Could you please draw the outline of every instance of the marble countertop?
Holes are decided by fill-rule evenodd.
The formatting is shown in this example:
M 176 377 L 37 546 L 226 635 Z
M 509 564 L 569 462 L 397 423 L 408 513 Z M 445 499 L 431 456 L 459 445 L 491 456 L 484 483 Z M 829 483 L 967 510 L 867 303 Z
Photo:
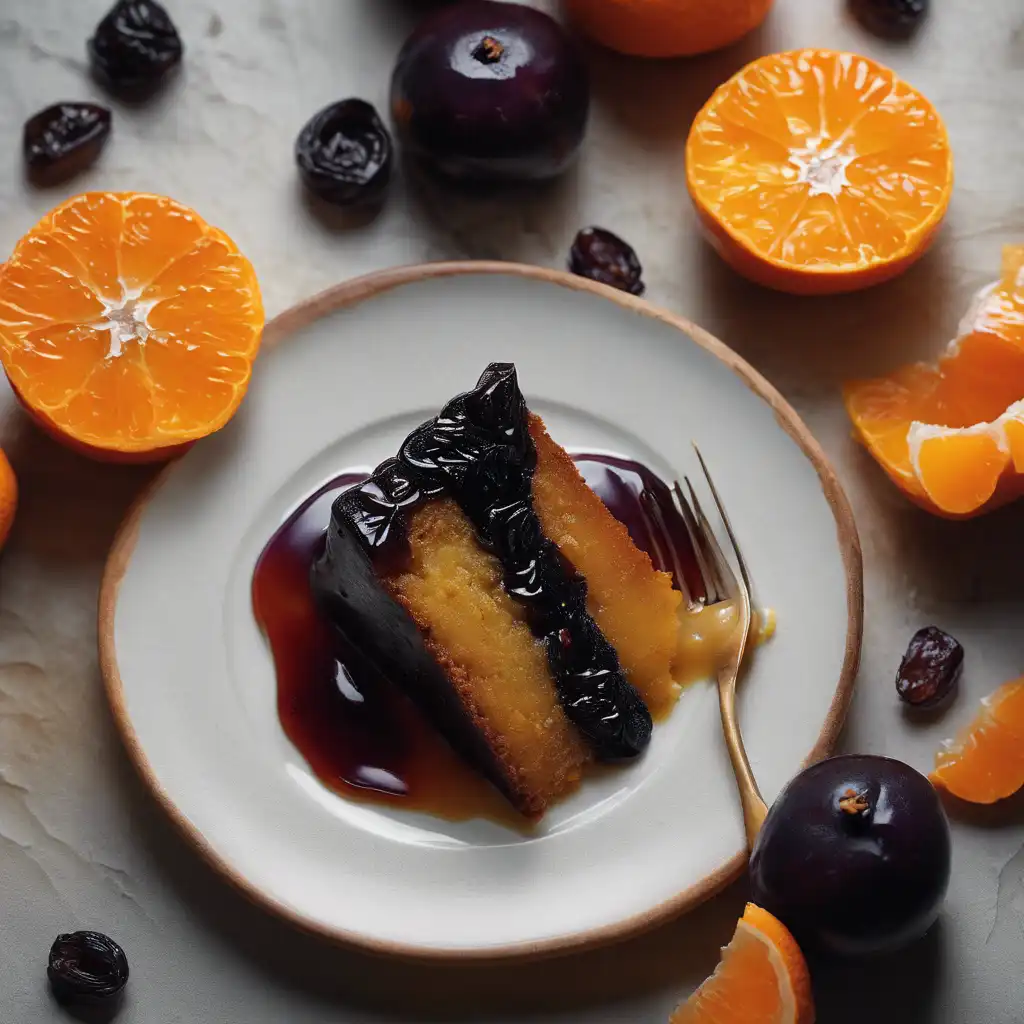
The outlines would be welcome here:
M 150 104 L 115 107 L 114 136 L 96 167 L 59 190 L 35 191 L 22 181 L 19 146 L 24 118 L 55 100 L 101 96 L 85 73 L 84 42 L 105 7 L 103 0 L 3 0 L 0 17 L 0 248 L 5 252 L 51 205 L 87 187 L 170 193 L 231 233 L 257 266 L 269 315 L 334 282 L 388 265 L 446 258 L 502 258 L 558 267 L 578 226 L 596 222 L 627 236 L 643 258 L 651 301 L 687 315 L 726 341 L 768 377 L 797 408 L 833 459 L 856 512 L 865 555 L 866 631 L 863 665 L 842 748 L 892 754 L 926 770 L 937 742 L 972 715 L 979 696 L 1024 670 L 1021 506 L 964 525 L 940 522 L 907 505 L 850 439 L 838 392 L 840 381 L 934 354 L 952 333 L 973 291 L 995 275 L 1002 243 L 1024 239 L 1024 12 L 1018 0 L 938 0 L 926 29 L 909 45 L 883 44 L 850 22 L 841 0 L 780 0 L 765 27 L 733 49 L 691 61 L 646 64 L 592 51 L 595 99 L 591 130 L 579 168 L 555 185 L 499 204 L 421 189 L 402 177 L 380 218 L 354 226 L 305 199 L 292 162 L 293 136 L 311 113 L 332 99 L 359 94 L 384 107 L 392 59 L 420 5 L 410 0 L 180 0 L 170 5 L 188 48 L 183 73 Z M 18 521 L 0 567 L 0 1022 L 39 1024 L 67 1019 L 45 990 L 45 953 L 57 932 L 92 925 L 116 934 L 129 951 L 133 977 L 118 1021 L 270 1024 L 443 1019 L 659 1023 L 712 967 L 744 901 L 743 881 L 683 920 L 621 946 L 545 963 L 447 969 L 376 960 L 297 934 L 233 892 L 185 845 L 141 786 L 118 740 L 102 693 L 95 647 L 96 597 L 101 568 L 116 525 L 151 470 L 92 464 L 56 446 L 25 422 L 4 383 L 0 392 L 0 436 L 23 485 Z M 859 296 L 803 300 L 762 291 L 731 274 L 699 239 L 682 177 L 683 147 L 690 120 L 715 86 L 755 55 L 802 45 L 861 50 L 894 66 L 932 99 L 948 124 L 957 161 L 957 186 L 950 214 L 933 251 L 903 278 Z M 816 977 L 821 1024 L 874 1020 L 878 1024 L 1017 1024 L 1024 1011 L 1024 818 L 1020 804 L 998 813 L 954 813 L 954 878 L 941 923 L 909 952 L 874 964 L 836 965 Z M 916 725 L 899 713 L 891 683 L 910 632 L 932 621 L 958 636 L 968 650 L 962 697 L 943 720 Z

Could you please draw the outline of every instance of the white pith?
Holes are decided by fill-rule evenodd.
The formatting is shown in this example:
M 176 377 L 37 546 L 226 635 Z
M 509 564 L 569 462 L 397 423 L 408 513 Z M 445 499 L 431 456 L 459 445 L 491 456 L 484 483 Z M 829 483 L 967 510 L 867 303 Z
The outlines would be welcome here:
M 797 181 L 809 185 L 809 196 L 827 195 L 838 197 L 844 187 L 849 184 L 845 170 L 857 157 L 856 152 L 841 139 L 830 142 L 823 146 L 826 140 L 818 137 L 810 137 L 803 148 L 795 148 L 790 151 L 789 162 L 798 169 Z
M 141 289 L 130 290 L 121 282 L 122 295 L 117 302 L 100 297 L 105 307 L 100 320 L 92 325 L 96 330 L 110 330 L 110 344 L 104 359 L 109 360 L 115 359 L 121 355 L 126 345 L 134 341 L 144 346 L 151 332 L 147 317 L 158 300 L 140 301 Z

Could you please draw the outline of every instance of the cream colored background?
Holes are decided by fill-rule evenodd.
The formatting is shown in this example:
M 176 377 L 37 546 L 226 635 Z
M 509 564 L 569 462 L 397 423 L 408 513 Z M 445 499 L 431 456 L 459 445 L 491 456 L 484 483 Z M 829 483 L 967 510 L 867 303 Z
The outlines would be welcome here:
M 399 180 L 381 218 L 355 225 L 307 200 L 296 183 L 291 151 L 296 130 L 319 105 L 357 94 L 384 106 L 393 54 L 423 2 L 396 0 L 177 0 L 172 9 L 188 49 L 183 74 L 147 106 L 115 106 L 115 134 L 95 169 L 56 191 L 33 192 L 21 179 L 19 147 L 23 119 L 54 100 L 102 96 L 84 73 L 84 41 L 106 5 L 88 0 L 1 0 L 0 23 L 0 251 L 6 251 L 52 204 L 84 188 L 145 189 L 173 194 L 231 233 L 257 265 L 269 315 L 337 280 L 389 265 L 436 258 L 497 257 L 558 266 L 577 227 L 598 222 L 627 236 L 644 261 L 651 300 L 695 319 L 743 354 L 790 398 L 831 455 L 854 505 L 865 549 L 866 657 L 843 747 L 896 755 L 924 770 L 939 739 L 971 716 L 976 697 L 1024 670 L 1021 507 L 967 525 L 936 522 L 906 505 L 851 442 L 837 395 L 840 380 L 934 353 L 952 332 L 973 290 L 993 277 L 1003 242 L 1024 240 L 1024 12 L 1018 0 L 939 0 L 928 27 L 911 45 L 883 45 L 850 22 L 840 0 L 781 0 L 765 28 L 731 51 L 688 62 L 649 64 L 592 52 L 595 112 L 579 170 L 550 188 L 491 204 Z M 112 728 L 96 669 L 94 618 L 99 572 L 117 522 L 150 471 L 93 465 L 61 450 L 25 423 L 3 385 L 0 438 L 23 482 L 21 515 L 0 567 L 0 1021 L 17 1024 L 60 1021 L 45 989 L 45 954 L 56 932 L 92 925 L 120 938 L 132 963 L 130 994 L 118 1021 L 272 1024 L 434 1019 L 657 1022 L 712 966 L 743 902 L 742 884 L 688 918 L 626 946 L 547 964 L 454 970 L 370 961 L 297 935 L 235 896 L 182 844 L 137 782 Z M 725 270 L 696 236 L 681 171 L 684 136 L 694 112 L 722 79 L 755 55 L 801 45 L 857 49 L 889 62 L 931 97 L 948 123 L 957 160 L 957 188 L 949 218 L 934 251 L 903 279 L 869 293 L 839 299 L 801 300 L 760 291 Z M 1024 804 L 999 815 L 957 813 L 954 879 L 942 925 L 915 949 L 879 964 L 832 968 L 818 975 L 821 1023 L 1016 1024 L 1024 1011 Z M 902 716 L 891 685 L 894 670 L 910 632 L 929 621 L 951 630 L 968 648 L 963 696 L 943 720 L 917 724 Z

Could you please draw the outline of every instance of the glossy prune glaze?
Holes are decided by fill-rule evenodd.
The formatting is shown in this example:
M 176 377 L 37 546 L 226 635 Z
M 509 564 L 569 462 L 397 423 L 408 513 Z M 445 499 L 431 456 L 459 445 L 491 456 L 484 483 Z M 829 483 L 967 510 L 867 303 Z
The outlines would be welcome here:
M 474 389 L 451 400 L 438 416 L 408 435 L 397 456 L 381 464 L 367 482 L 346 492 L 335 501 L 324 554 L 314 565 L 311 577 L 314 594 L 333 623 L 350 641 L 380 629 L 380 619 L 389 620 L 395 631 L 393 644 L 423 643 L 413 622 L 376 581 L 371 562 L 400 555 L 404 545 L 406 517 L 420 502 L 446 494 L 455 500 L 473 524 L 482 544 L 501 561 L 507 593 L 526 607 L 531 628 L 544 645 L 562 708 L 602 760 L 637 756 L 649 742 L 653 721 L 643 700 L 626 678 L 615 651 L 586 609 L 587 584 L 544 534 L 533 506 L 531 484 L 537 457 L 530 434 L 527 408 L 512 364 L 491 363 Z M 414 653 L 416 669 L 423 669 L 423 659 Z
M 953 693 L 962 671 L 964 659 L 964 649 L 956 639 L 935 626 L 927 626 L 918 631 L 912 638 L 900 664 L 896 679 L 897 694 L 904 703 L 917 708 L 934 708 L 940 705 Z
M 88 51 L 93 74 L 113 89 L 134 92 L 152 88 L 181 61 L 183 53 L 182 41 L 166 9 L 156 0 L 118 0 L 97 26 L 93 36 L 88 40 Z

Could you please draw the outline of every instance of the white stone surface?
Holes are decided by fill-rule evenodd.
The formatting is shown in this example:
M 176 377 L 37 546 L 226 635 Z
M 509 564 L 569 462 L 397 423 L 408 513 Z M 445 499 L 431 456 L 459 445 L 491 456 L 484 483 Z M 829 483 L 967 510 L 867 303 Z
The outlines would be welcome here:
M 422 4 L 409 0 L 179 0 L 171 6 L 188 48 L 183 73 L 151 104 L 115 107 L 115 133 L 97 166 L 60 190 L 34 191 L 22 182 L 19 149 L 23 119 L 54 100 L 103 96 L 85 74 L 84 41 L 106 5 L 95 0 L 1 0 L 0 25 L 0 251 L 6 251 L 51 205 L 86 187 L 169 192 L 230 232 L 257 265 L 270 314 L 337 280 L 397 263 L 452 257 L 499 257 L 557 266 L 578 226 L 598 222 L 626 235 L 644 259 L 651 300 L 692 317 L 740 351 L 791 399 L 834 459 L 856 510 L 865 552 L 867 614 L 864 668 L 843 744 L 845 749 L 888 753 L 926 770 L 937 742 L 972 715 L 977 697 L 1024 670 L 1021 507 L 968 524 L 941 523 L 908 506 L 850 440 L 837 392 L 841 380 L 935 353 L 951 335 L 973 291 L 995 275 L 1001 243 L 1024 240 L 1024 12 L 1018 0 L 938 0 L 926 30 L 910 45 L 883 45 L 852 24 L 839 0 L 781 0 L 765 28 L 732 50 L 687 62 L 644 63 L 593 52 L 595 110 L 583 160 L 564 182 L 495 204 L 416 187 L 401 175 L 385 213 L 372 223 L 352 226 L 304 199 L 290 155 L 295 133 L 311 112 L 332 99 L 359 94 L 384 107 L 393 54 Z M 20 516 L 0 568 L 0 1022 L 46 1024 L 67 1018 L 45 991 L 45 953 L 56 932 L 91 925 L 118 936 L 132 960 L 132 982 L 118 1021 L 270 1024 L 442 1019 L 659 1022 L 710 968 L 744 900 L 742 883 L 688 918 L 622 947 L 535 965 L 441 968 L 376 961 L 305 938 L 247 904 L 208 870 L 169 826 L 136 779 L 112 727 L 95 664 L 95 607 L 100 568 L 117 522 L 150 471 L 90 464 L 54 445 L 26 423 L 3 386 L 1 440 L 23 484 Z M 933 253 L 900 280 L 856 297 L 809 300 L 770 294 L 738 279 L 698 240 L 682 174 L 683 143 L 690 120 L 716 84 L 756 54 L 800 46 L 856 49 L 884 59 L 929 95 L 948 123 L 957 161 L 958 184 L 949 218 Z M 821 1024 L 1017 1024 L 1024 1014 L 1024 804 L 992 813 L 954 813 L 955 875 L 942 923 L 916 948 L 880 963 L 826 968 L 816 977 Z M 968 661 L 961 698 L 943 719 L 914 725 L 896 707 L 891 677 L 910 632 L 929 621 L 945 627 L 965 643 Z

